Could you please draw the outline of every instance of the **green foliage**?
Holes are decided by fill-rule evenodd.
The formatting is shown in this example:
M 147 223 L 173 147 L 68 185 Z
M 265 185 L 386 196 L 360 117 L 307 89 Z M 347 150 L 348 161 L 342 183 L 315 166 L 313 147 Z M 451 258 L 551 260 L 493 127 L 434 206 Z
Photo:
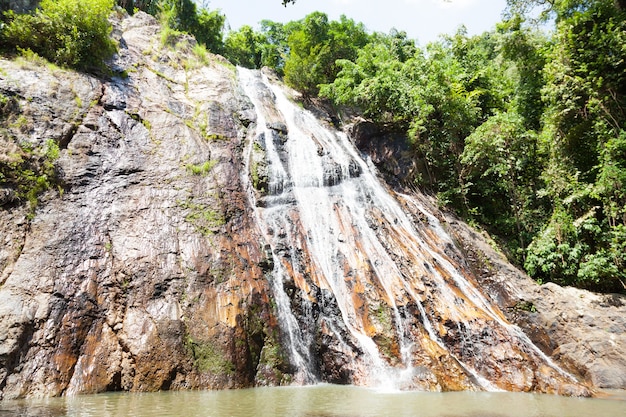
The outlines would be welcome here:
M 216 10 L 211 11 L 201 8 L 197 15 L 197 19 L 194 26 L 189 30 L 195 37 L 197 41 L 206 46 L 206 48 L 216 54 L 223 53 L 223 28 L 225 21 L 225 16 Z
M 158 14 L 163 25 L 163 32 L 170 32 L 164 40 L 163 44 L 170 44 L 168 36 L 175 36 L 181 32 L 186 32 L 194 36 L 198 42 L 214 53 L 223 53 L 223 28 L 226 17 L 216 10 L 210 11 L 203 7 L 198 9 L 194 0 L 158 0 L 156 3 L 156 11 L 153 4 L 151 10 L 153 14 Z
M 31 14 L 17 14 L 12 11 L 5 12 L 6 24 L 0 36 L 3 45 L 15 51 L 19 48 L 31 51 L 48 60 L 62 66 L 87 70 L 100 70 L 104 65 L 104 61 L 110 57 L 116 50 L 116 45 L 110 36 L 111 28 L 108 18 L 113 6 L 113 0 L 42 0 L 39 8 Z
M 261 34 L 255 32 L 250 26 L 244 25 L 238 31 L 229 33 L 225 41 L 225 55 L 233 64 L 249 68 L 260 68 L 263 64 L 263 46 L 266 42 L 266 38 Z
M 193 48 L 193 51 L 195 56 L 201 64 L 205 64 L 204 65 L 208 64 L 209 60 L 208 49 L 207 51 L 206 47 L 200 44 L 196 44 Z
M 293 25 L 283 25 L 282 23 L 274 22 L 267 20 L 263 20 L 261 23 L 261 32 L 265 40 L 264 44 L 261 46 L 262 52 L 262 65 L 267 66 L 275 70 L 278 74 L 283 75 L 285 62 L 286 58 L 289 54 L 289 48 L 287 42 L 289 27 Z
M 610 226 L 614 228 L 621 224 L 626 226 L 626 131 L 621 130 L 619 136 L 611 138 L 604 145 L 600 150 L 600 163 L 598 167 L 598 174 L 594 190 L 594 196 L 602 202 L 604 213 Z
M 620 291 L 626 278 L 624 271 L 626 242 L 625 226 L 619 225 L 606 232 L 606 225 L 597 221 L 595 209 L 573 222 L 565 207 L 559 207 L 554 213 L 549 225 L 529 246 L 525 266 L 530 275 L 542 280 L 548 280 L 563 284 L 605 291 Z
M 531 276 L 538 277 L 546 281 L 552 281 L 563 284 L 570 282 L 574 277 L 584 249 L 581 242 L 577 241 L 577 232 L 572 217 L 560 206 L 553 214 L 548 225 L 529 247 L 525 267 Z
M 194 360 L 194 364 L 199 371 L 204 372 L 209 372 L 218 375 L 230 375 L 235 371 L 235 367 L 231 360 L 228 359 L 225 354 L 214 342 L 197 340 L 189 336 L 188 336 L 185 342 L 186 347 L 191 354 Z
M 544 140 L 542 144 L 549 156 L 542 175 L 547 187 L 539 191 L 552 201 L 555 208 L 566 213 L 572 220 L 573 230 L 562 242 L 545 234 L 537 237 L 530 246 L 527 266 L 530 273 L 539 279 L 556 281 L 606 291 L 624 291 L 624 240 L 623 229 L 626 224 L 626 202 L 624 191 L 626 176 L 626 134 L 624 130 L 626 115 L 626 12 L 612 1 L 597 0 L 585 2 L 555 2 L 554 12 L 558 23 L 544 72 L 546 84 L 541 93 L 547 105 L 544 114 Z M 557 251 L 567 262 L 567 267 L 551 261 L 548 249 L 557 243 Z
M 175 18 L 175 9 L 171 8 L 172 9 L 165 9 L 158 15 L 161 21 L 162 27 L 160 32 L 160 36 L 161 46 L 175 47 L 183 33 L 182 31 L 176 29 L 171 23 Z
M 557 29 L 554 46 L 550 54 L 550 62 L 546 69 L 547 84 L 544 90 L 544 96 L 550 107 L 547 116 L 547 121 L 555 131 L 555 152 L 565 154 L 572 165 L 571 168 L 579 170 L 584 180 L 592 181 L 598 161 L 598 149 L 608 138 L 616 136 L 623 129 L 626 101 L 626 13 L 615 9 L 612 1 L 594 1 L 587 10 L 574 13 L 568 18 L 562 19 Z
M 260 353 L 258 367 L 264 370 L 262 378 L 269 378 L 269 381 L 277 381 L 282 384 L 289 384 L 291 381 L 288 357 L 284 351 L 283 345 L 280 341 L 280 336 L 276 330 L 265 329 L 265 337 L 263 341 L 263 345 Z M 270 304 L 274 305 L 274 300 L 270 300 Z
M 3 121 L 7 119 L 11 114 L 20 112 L 20 107 L 18 102 L 16 98 L 11 96 L 7 96 L 1 93 L 0 94 L 0 120 Z
M 498 81 L 503 85 L 510 85 L 510 94 L 509 107 L 524 118 L 524 124 L 528 129 L 539 130 L 541 126 L 541 120 L 546 106 L 542 98 L 541 91 L 545 84 L 543 69 L 546 64 L 546 55 L 548 44 L 546 36 L 542 32 L 523 26 L 523 17 L 516 15 L 510 19 L 497 25 L 497 48 L 501 57 L 509 66 L 508 80 Z
M 289 54 L 285 62 L 284 72 L 286 83 L 301 92 L 306 96 L 317 95 L 320 85 L 332 82 L 339 71 L 337 60 L 342 59 L 352 60 L 356 58 L 359 49 L 365 46 L 369 40 L 369 36 L 362 24 L 358 24 L 342 15 L 339 21 L 329 21 L 326 14 L 319 12 L 313 12 L 289 28 L 288 42 Z
M 280 23 L 265 20 L 261 22 L 261 32 L 255 32 L 250 26 L 244 25 L 238 31 L 230 32 L 227 36 L 225 42 L 224 53 L 225 57 L 235 64 L 248 68 L 261 68 L 266 66 L 273 69 L 279 74 L 283 74 L 285 59 L 289 54 L 289 48 L 287 42 L 287 29 Z
M 522 311 L 532 313 L 536 313 L 537 309 L 535 305 L 530 301 L 520 301 L 514 305 L 511 309 L 518 312 Z
M 206 237 L 212 235 L 220 227 L 225 224 L 225 219 L 220 211 L 206 204 L 194 202 L 191 198 L 185 201 L 179 201 L 178 204 L 181 208 L 187 211 L 187 215 L 185 217 L 185 221 L 192 225 L 197 232 Z M 201 171 L 204 168 L 200 167 Z
M 212 169 L 216 164 L 218 160 L 211 160 L 199 165 L 191 164 L 186 164 L 185 167 L 191 174 L 195 175 L 206 176 Z
M 44 147 L 37 148 L 23 142 L 19 147 L 9 146 L 0 155 L 0 184 L 15 190 L 17 200 L 28 202 L 32 214 L 37 206 L 40 195 L 54 185 L 57 181 L 57 174 L 54 162 L 59 158 L 60 151 L 57 143 L 52 140 L 48 140 Z
M 545 209 L 535 192 L 539 182 L 540 168 L 545 157 L 538 152 L 536 133 L 526 130 L 523 117 L 513 111 L 503 113 L 496 113 L 465 139 L 465 147 L 460 159 L 463 166 L 460 178 L 466 208 L 474 217 L 506 239 L 509 251 L 516 262 L 523 262 L 525 248 L 537 231 L 537 224 L 542 224 Z
M 419 87 L 414 85 L 422 80 L 414 76 L 416 72 L 420 72 L 425 64 L 423 57 L 419 56 L 412 58 L 407 62 L 400 61 L 395 52 L 385 43 L 385 39 L 379 35 L 379 39 L 375 42 L 369 43 L 359 51 L 355 62 L 346 59 L 338 60 L 337 64 L 340 69 L 338 74 L 331 84 L 321 85 L 320 95 L 333 99 L 336 104 L 354 106 L 360 108 L 366 116 L 379 123 L 395 123 L 407 125 L 413 119 L 418 116 L 419 110 L 411 93 L 417 93 Z

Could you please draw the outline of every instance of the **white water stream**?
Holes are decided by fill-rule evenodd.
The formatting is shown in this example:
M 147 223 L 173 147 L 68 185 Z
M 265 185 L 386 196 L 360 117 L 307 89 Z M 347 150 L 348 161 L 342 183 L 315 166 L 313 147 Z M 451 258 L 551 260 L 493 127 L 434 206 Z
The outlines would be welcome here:
M 443 350 L 448 350 L 439 316 L 434 307 L 426 308 L 423 304 L 428 287 L 433 294 L 431 303 L 446 307 L 446 320 L 456 323 L 462 338 L 470 332 L 474 317 L 484 317 L 524 345 L 524 350 L 547 359 L 518 329 L 510 325 L 437 245 L 451 241 L 434 217 L 409 196 L 399 196 L 405 205 L 411 204 L 428 219 L 429 232 L 437 237 L 436 242 L 429 241 L 429 235 L 416 228 L 414 219 L 377 177 L 375 168 L 363 158 L 344 134 L 330 127 L 294 103 L 282 88 L 257 71 L 238 69 L 241 84 L 257 113 L 256 130 L 248 146 L 248 172 L 255 168 L 250 165 L 254 146 L 262 147 L 268 170 L 268 194 L 261 196 L 254 192 L 249 177 L 251 203 L 256 207 L 257 220 L 271 249 L 274 268 L 270 278 L 278 315 L 292 362 L 297 371 L 296 382 L 309 383 L 319 378 L 314 350 L 321 316 L 328 323 L 327 328 L 346 350 L 355 343 L 362 362 L 367 364 L 365 384 L 393 388 L 408 387 L 415 376 L 413 358 L 416 348 L 415 317 L 409 317 L 408 306 L 416 306 L 422 334 Z M 375 339 L 381 335 L 379 328 L 385 317 L 373 320 L 374 311 L 383 312 L 382 304 L 390 312 L 387 320 L 398 346 L 400 363 L 391 363 Z M 496 390 L 496 386 L 456 354 L 449 352 L 478 388 Z M 322 291 L 332 294 L 331 301 L 338 307 L 339 317 L 331 317 L 314 303 L 324 304 L 314 298 Z M 298 315 L 293 304 L 296 298 L 300 299 Z M 299 298 L 293 296 L 294 287 L 301 292 Z M 317 317 L 314 313 L 316 308 L 322 310 Z

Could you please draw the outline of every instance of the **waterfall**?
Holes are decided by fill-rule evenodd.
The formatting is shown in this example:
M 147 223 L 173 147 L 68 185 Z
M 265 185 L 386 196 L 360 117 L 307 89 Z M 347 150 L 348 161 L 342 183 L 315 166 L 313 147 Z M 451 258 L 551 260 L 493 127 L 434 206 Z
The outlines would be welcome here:
M 573 378 L 555 366 L 483 295 L 469 272 L 448 253 L 453 243 L 433 214 L 429 213 L 415 196 L 394 193 L 380 180 L 372 163 L 361 155 L 346 135 L 299 106 L 291 99 L 286 89 L 263 73 L 239 68 L 240 84 L 256 111 L 256 128 L 251 130 L 247 147 L 245 181 L 249 186 L 251 204 L 272 260 L 272 271 L 268 275 L 284 344 L 294 370 L 294 380 L 299 383 L 326 382 L 351 383 L 393 389 L 421 389 L 438 390 L 461 389 L 529 389 L 554 377 L 574 383 Z

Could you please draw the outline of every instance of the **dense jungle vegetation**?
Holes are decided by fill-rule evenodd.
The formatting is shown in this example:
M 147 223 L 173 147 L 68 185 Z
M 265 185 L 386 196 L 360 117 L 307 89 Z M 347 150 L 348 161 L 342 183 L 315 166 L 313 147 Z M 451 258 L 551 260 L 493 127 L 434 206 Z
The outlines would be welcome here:
M 129 14 L 141 10 L 159 16 L 167 30 L 191 32 L 208 50 L 224 55 L 235 64 L 252 68 L 271 67 L 307 99 L 318 97 L 328 100 L 337 108 L 354 108 L 387 131 L 404 135 L 421 170 L 415 177 L 404 179 L 406 183 L 437 195 L 440 204 L 489 232 L 511 259 L 539 281 L 549 281 L 597 290 L 626 292 L 626 0 L 509 0 L 505 18 L 492 31 L 469 37 L 463 28 L 423 47 L 395 28 L 388 33 L 370 33 L 363 25 L 343 16 L 335 22 L 322 13 L 315 12 L 298 21 L 284 23 L 262 21 L 258 30 L 248 26 L 225 33 L 225 15 L 189 0 L 116 0 Z M 36 53 L 60 65 L 89 70 L 112 54 L 115 48 L 109 38 L 111 27 L 105 18 L 113 7 L 113 0 L 43 0 L 37 12 L 21 15 L 8 11 L 3 16 L 0 37 L 4 50 Z M 542 11 L 537 19 L 527 17 L 529 10 Z

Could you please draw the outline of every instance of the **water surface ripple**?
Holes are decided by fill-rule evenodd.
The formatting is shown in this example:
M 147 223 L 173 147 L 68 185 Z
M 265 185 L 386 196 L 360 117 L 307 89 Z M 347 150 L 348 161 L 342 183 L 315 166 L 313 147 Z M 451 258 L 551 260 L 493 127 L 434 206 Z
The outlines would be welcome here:
M 550 395 L 495 392 L 460 392 L 444 393 L 422 392 L 383 392 L 362 387 L 330 385 L 323 385 L 302 387 L 280 387 L 237 390 L 145 393 L 112 393 L 84 396 L 8 401 L 0 402 L 0 417 L 121 417 L 243 417 L 256 416 L 289 417 L 376 417 L 383 416 L 406 417 L 617 417 L 626 415 L 626 393 L 622 391 L 612 393 L 605 399 L 573 398 Z

